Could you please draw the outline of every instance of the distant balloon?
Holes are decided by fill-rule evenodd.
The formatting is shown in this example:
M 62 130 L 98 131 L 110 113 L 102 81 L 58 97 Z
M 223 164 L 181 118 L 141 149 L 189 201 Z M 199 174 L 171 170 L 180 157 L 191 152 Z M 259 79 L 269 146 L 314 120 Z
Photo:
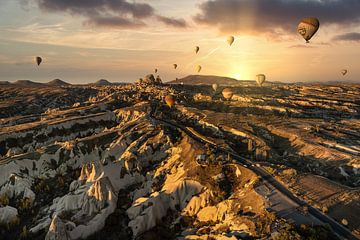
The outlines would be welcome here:
M 158 69 L 155 69 L 154 72 L 157 73 L 158 71 Z
M 178 65 L 177 64 L 173 64 L 175 70 L 176 68 L 177 70 Z
M 229 36 L 227 39 L 228 44 L 231 46 L 233 43 L 235 39 L 234 36 Z
M 233 95 L 233 91 L 229 88 L 225 88 L 222 92 L 223 97 L 227 100 L 231 100 L 231 99 Z
M 344 77 L 348 72 L 348 70 L 347 69 L 343 69 L 341 72 Z
M 262 86 L 266 79 L 266 76 L 263 74 L 260 74 L 256 75 L 256 81 L 259 86 Z
M 202 68 L 201 65 L 198 65 L 196 68 L 196 69 L 199 74 Z
M 175 100 L 173 96 L 172 95 L 168 95 L 164 97 L 166 98 L 164 99 L 166 104 L 171 108 L 175 105 Z
M 212 87 L 215 92 L 216 92 L 219 86 L 217 83 L 213 83 L 215 84 L 212 84 Z
M 315 34 L 318 30 L 320 25 L 320 23 L 318 19 L 313 17 L 309 17 L 301 20 L 299 24 L 297 29 L 299 34 L 305 39 L 308 44 L 309 42 L 309 41 Z
M 39 57 L 35 57 L 37 58 L 35 59 L 38 66 L 41 64 L 42 60 L 42 58 L 38 56 Z
M 200 48 L 201 47 L 197 46 L 195 48 L 195 53 L 197 54 L 199 52 Z

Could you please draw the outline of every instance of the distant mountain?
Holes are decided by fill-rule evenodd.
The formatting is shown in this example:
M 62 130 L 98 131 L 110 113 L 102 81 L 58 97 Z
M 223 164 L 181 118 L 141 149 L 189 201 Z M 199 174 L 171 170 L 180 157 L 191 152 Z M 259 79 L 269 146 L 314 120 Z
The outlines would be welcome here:
M 9 85 L 11 83 L 8 81 L 0 81 L 0 85 Z
M 194 75 L 190 75 L 188 76 L 183 78 L 168 82 L 168 83 L 173 84 L 179 84 L 181 83 L 189 85 L 210 85 L 216 83 L 224 86 L 233 86 L 240 85 L 246 83 L 254 83 L 254 81 L 242 80 L 237 80 L 233 78 L 223 77 L 218 76 Z
M 94 83 L 94 85 L 102 86 L 111 85 L 112 85 L 112 83 L 105 79 L 100 79 L 100 80 Z
M 359 85 L 360 83 L 360 81 L 352 80 L 331 80 L 327 81 L 300 81 L 288 83 L 287 84 L 305 85 L 340 85 Z
M 313 84 L 317 84 L 330 85 L 334 85 L 351 84 L 358 84 L 360 83 L 359 81 L 351 80 L 328 80 L 330 81 L 326 81 L 320 82 L 322 81 L 315 81 L 310 83 Z M 304 83 L 307 84 L 309 83 Z
M 34 82 L 30 80 L 18 80 L 13 83 L 14 85 L 29 86 L 33 87 L 34 86 L 43 86 L 44 84 L 42 83 Z
M 47 83 L 47 85 L 58 86 L 63 86 L 72 85 L 60 79 L 55 79 Z

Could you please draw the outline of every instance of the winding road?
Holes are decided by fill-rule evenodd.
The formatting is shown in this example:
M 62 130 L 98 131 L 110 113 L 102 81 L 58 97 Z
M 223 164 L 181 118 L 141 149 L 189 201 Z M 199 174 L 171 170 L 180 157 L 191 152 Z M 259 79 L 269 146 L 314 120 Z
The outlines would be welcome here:
M 226 149 L 217 145 L 217 144 L 198 133 L 193 129 L 189 127 L 185 127 L 172 122 L 166 120 L 158 119 L 153 116 L 151 116 L 154 120 L 173 127 L 177 128 L 181 130 L 190 137 L 199 142 L 203 144 L 207 144 L 220 151 L 224 153 L 228 154 L 239 163 L 243 165 L 247 168 L 251 170 L 261 177 L 261 181 L 266 185 L 275 190 L 290 203 L 294 206 L 303 207 L 308 207 L 308 214 L 319 222 L 324 224 L 328 224 L 337 235 L 342 239 L 355 240 L 360 239 L 353 235 L 351 231 L 330 217 L 326 215 L 317 209 L 313 207 L 298 197 L 296 196 L 264 169 L 260 166 L 257 166 L 252 162 L 234 152 L 232 149 Z

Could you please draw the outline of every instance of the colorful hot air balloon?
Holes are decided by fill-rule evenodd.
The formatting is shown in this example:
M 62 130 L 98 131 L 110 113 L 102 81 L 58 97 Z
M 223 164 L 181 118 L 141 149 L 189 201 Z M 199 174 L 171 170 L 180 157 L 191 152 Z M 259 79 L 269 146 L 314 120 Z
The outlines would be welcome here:
M 235 39 L 234 36 L 229 36 L 227 39 L 228 44 L 231 46 L 233 43 Z
M 164 99 L 166 104 L 171 108 L 175 105 L 175 100 L 173 96 L 172 95 L 168 95 L 164 97 L 166 98 Z
M 173 64 L 175 70 L 176 68 L 177 70 L 178 65 L 177 64 Z
M 197 46 L 195 48 L 195 53 L 197 54 L 199 52 L 200 48 L 201 47 Z
M 233 95 L 233 93 L 231 89 L 229 88 L 225 88 L 222 92 L 223 97 L 227 100 L 231 100 L 231 99 Z
M 313 17 L 309 17 L 301 20 L 299 24 L 297 29 L 299 34 L 305 39 L 308 44 L 309 42 L 309 41 L 315 34 L 318 30 L 320 25 L 320 23 L 318 19 Z
M 266 79 L 266 76 L 263 74 L 260 74 L 256 75 L 256 81 L 259 86 L 262 86 Z
M 216 92 L 219 86 L 217 83 L 213 83 L 215 84 L 212 84 L 212 87 L 215 92 Z
M 201 65 L 199 65 L 196 67 L 196 70 L 199 74 L 202 68 Z
M 38 56 L 34 59 L 36 60 L 36 64 L 39 66 L 41 64 L 42 60 L 42 58 Z
M 348 70 L 347 69 L 343 69 L 341 72 L 344 77 L 348 72 Z

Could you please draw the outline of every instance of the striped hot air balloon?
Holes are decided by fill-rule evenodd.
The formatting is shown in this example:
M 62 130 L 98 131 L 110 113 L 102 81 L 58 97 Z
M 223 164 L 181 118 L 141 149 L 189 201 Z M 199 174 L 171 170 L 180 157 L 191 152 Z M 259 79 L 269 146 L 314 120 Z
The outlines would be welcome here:
M 299 34 L 305 39 L 308 44 L 309 42 L 309 41 L 315 34 L 318 30 L 319 29 L 320 23 L 318 19 L 313 17 L 306 17 L 308 18 L 303 18 L 300 22 L 297 29 Z
M 256 75 L 256 81 L 259 86 L 262 86 L 266 79 L 266 76 L 263 74 L 260 74 Z

